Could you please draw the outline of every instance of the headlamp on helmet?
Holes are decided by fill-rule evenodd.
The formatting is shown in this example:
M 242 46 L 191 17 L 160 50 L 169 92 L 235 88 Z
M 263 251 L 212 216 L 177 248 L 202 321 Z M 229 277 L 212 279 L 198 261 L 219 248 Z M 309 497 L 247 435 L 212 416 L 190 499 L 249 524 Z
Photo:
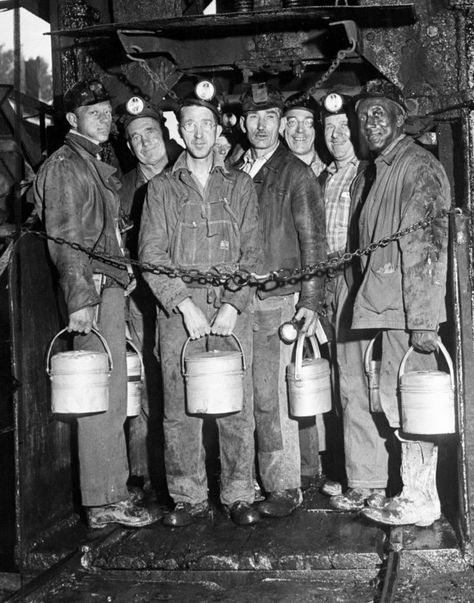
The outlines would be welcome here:
M 323 103 L 325 110 L 329 113 L 337 114 L 342 108 L 344 103 L 344 98 L 339 94 L 334 92 L 327 95 L 324 99 Z

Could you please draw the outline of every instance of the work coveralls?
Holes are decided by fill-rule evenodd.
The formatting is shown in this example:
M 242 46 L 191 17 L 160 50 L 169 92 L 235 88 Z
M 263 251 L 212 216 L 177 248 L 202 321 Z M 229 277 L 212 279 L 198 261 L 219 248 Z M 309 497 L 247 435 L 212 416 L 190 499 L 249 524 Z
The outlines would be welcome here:
M 193 176 L 186 164 L 186 152 L 182 153 L 173 167 L 150 181 L 144 207 L 139 242 L 140 260 L 168 267 L 206 271 L 212 268 L 256 270 L 260 255 L 259 223 L 255 191 L 249 176 L 215 163 L 204 189 Z M 184 381 L 181 371 L 181 355 L 187 336 L 182 316 L 176 308 L 188 296 L 199 307 L 210 322 L 222 303 L 232 304 L 239 312 L 234 332 L 241 342 L 247 366 L 251 366 L 252 358 L 251 321 L 246 307 L 251 293 L 249 287 L 237 288 L 217 287 L 183 279 L 145 272 L 145 277 L 161 306 L 159 314 L 160 350 L 164 395 L 165 464 L 169 492 L 174 501 L 197 504 L 208 499 L 202 416 L 187 414 Z M 238 501 L 253 502 L 254 430 L 252 383 L 250 371 L 244 373 L 244 403 L 241 412 L 218 416 L 216 420 L 219 431 L 221 502 L 228 506 Z M 233 345 L 232 338 L 210 337 L 209 346 L 213 349 Z M 205 350 L 206 337 L 188 344 L 190 351 Z M 223 401 L 227 392 L 222 391 Z

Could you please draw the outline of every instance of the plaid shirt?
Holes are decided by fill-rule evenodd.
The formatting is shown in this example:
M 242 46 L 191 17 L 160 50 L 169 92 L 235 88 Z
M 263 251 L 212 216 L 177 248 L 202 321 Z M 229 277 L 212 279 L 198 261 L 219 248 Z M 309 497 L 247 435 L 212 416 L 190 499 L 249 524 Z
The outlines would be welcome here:
M 328 254 L 338 253 L 342 253 L 346 250 L 347 232 L 351 201 L 350 192 L 350 187 L 357 173 L 359 162 L 358 158 L 355 158 L 338 170 L 334 162 L 329 165 L 326 169 L 328 176 L 325 185 L 324 193 L 326 214 L 326 228 L 327 246 Z

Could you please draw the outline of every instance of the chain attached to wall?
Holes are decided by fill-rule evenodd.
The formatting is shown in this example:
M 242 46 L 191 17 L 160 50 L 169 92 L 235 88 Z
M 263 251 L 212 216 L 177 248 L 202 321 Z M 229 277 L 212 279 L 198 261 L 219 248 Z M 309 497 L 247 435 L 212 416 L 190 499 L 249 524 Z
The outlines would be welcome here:
M 59 245 L 66 245 L 89 256 L 105 264 L 124 270 L 130 265 L 135 266 L 144 272 L 181 279 L 186 283 L 197 283 L 201 285 L 239 287 L 247 285 L 256 286 L 271 282 L 281 285 L 288 283 L 293 283 L 310 277 L 327 273 L 332 274 L 342 269 L 344 265 L 357 258 L 367 255 L 379 248 L 384 247 L 416 231 L 426 228 L 436 221 L 445 218 L 451 213 L 461 215 L 462 209 L 453 207 L 449 209 L 443 209 L 438 214 L 420 220 L 411 225 L 353 252 L 348 252 L 325 261 L 295 269 L 280 268 L 264 274 L 258 274 L 244 270 L 221 269 L 213 268 L 205 272 L 193 269 L 188 270 L 138 261 L 122 256 L 113 256 L 95 251 L 94 249 L 85 247 L 76 242 L 69 241 L 61 237 L 53 237 L 41 231 L 32 231 L 25 228 L 21 232 L 33 234 Z

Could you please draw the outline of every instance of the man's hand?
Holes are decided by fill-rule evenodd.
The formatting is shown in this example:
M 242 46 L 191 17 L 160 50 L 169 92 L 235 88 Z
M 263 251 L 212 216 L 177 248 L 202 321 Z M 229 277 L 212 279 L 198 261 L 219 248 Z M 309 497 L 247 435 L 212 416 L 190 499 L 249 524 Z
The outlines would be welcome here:
M 211 333 L 215 335 L 228 336 L 232 334 L 234 330 L 238 314 L 238 312 L 236 308 L 230 304 L 225 303 L 220 307 L 211 327 Z
M 211 328 L 204 314 L 199 307 L 194 304 L 190 298 L 187 298 L 177 305 L 179 310 L 182 313 L 185 326 L 189 336 L 193 340 L 202 337 L 211 332 Z
M 96 306 L 88 306 L 78 310 L 74 312 L 69 315 L 69 323 L 67 329 L 70 332 L 75 332 L 87 334 L 89 333 L 94 325 L 95 314 L 96 310 Z
M 316 328 L 318 316 L 316 312 L 307 308 L 302 307 L 296 312 L 294 319 L 296 321 L 301 325 L 299 331 L 309 337 L 314 335 Z
M 411 333 L 411 344 L 415 349 L 420 352 L 430 353 L 436 351 L 438 348 L 438 335 L 436 330 L 412 330 Z

